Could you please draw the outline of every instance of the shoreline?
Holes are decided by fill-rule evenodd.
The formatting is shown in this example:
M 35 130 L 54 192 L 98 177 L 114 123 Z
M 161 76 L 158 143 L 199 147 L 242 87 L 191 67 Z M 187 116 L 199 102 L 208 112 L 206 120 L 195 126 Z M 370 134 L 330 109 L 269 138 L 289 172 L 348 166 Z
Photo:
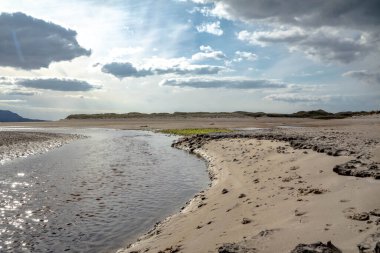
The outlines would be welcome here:
M 333 168 L 357 159 L 369 160 L 374 164 L 378 164 L 378 156 L 370 153 L 378 146 L 378 141 L 368 144 L 367 138 L 362 138 L 362 142 L 357 145 L 342 149 L 331 150 L 324 139 L 332 137 L 325 133 L 319 142 L 308 142 L 308 138 L 298 139 L 282 133 L 292 131 L 287 130 L 262 131 L 258 134 L 215 135 L 180 139 L 174 146 L 203 157 L 208 164 L 211 182 L 210 187 L 196 195 L 186 205 L 182 211 L 165 219 L 127 248 L 117 251 L 118 253 L 137 252 L 277 252 L 289 252 L 299 244 L 304 243 L 312 244 L 318 241 L 331 241 L 345 252 L 357 252 L 358 245 L 369 248 L 365 252 L 371 252 L 380 236 L 379 220 L 376 215 L 369 215 L 365 222 L 349 218 L 362 213 L 368 213 L 380 207 L 380 202 L 371 196 L 372 203 L 362 203 L 335 212 L 328 221 L 323 221 L 324 217 L 313 212 L 313 208 L 320 209 L 320 207 L 305 208 L 303 204 L 315 206 L 318 198 L 330 195 L 323 204 L 324 208 L 336 208 L 343 204 L 360 202 L 360 198 L 350 199 L 336 199 L 346 197 L 341 185 L 353 183 L 356 187 L 363 188 L 360 192 L 375 194 L 380 191 L 380 182 L 371 174 L 365 174 L 374 185 L 374 189 L 369 189 L 367 179 L 358 179 L 364 174 L 359 174 L 354 177 L 344 177 L 333 172 Z M 250 187 L 244 182 L 238 182 L 245 186 L 237 189 L 228 184 L 231 180 L 244 181 L 244 175 L 259 172 L 257 165 L 253 172 L 244 167 L 244 174 L 237 177 L 232 171 L 248 160 L 249 167 L 253 165 L 244 153 L 253 152 L 260 153 L 260 149 L 274 154 L 273 163 L 280 161 L 279 165 L 283 170 L 281 175 L 274 174 L 269 177 L 258 175 L 250 184 L 261 184 L 262 179 L 268 181 L 280 178 L 277 189 L 265 190 L 266 184 L 250 193 L 238 192 Z M 295 230 L 299 226 L 302 231 L 297 238 L 288 239 L 286 244 L 280 242 L 282 237 L 287 235 L 285 224 Z M 285 208 L 288 212 L 285 217 L 267 217 L 266 212 L 275 215 L 276 211 L 260 210 L 264 205 L 276 210 Z M 318 161 L 321 165 L 312 177 L 307 176 L 311 173 L 306 167 Z M 226 162 L 226 148 L 236 147 L 232 154 L 237 157 Z M 301 236 L 310 233 L 319 222 L 319 227 L 316 238 Z M 253 159 L 263 168 L 270 160 Z M 274 203 L 267 199 L 262 203 L 257 203 L 264 200 L 263 196 L 274 198 L 283 198 Z M 224 221 L 223 217 L 233 213 L 234 222 Z M 345 226 L 355 226 L 356 231 L 343 231 Z M 217 201 L 231 194 L 232 191 L 236 196 L 227 198 L 227 201 Z M 337 144 L 341 140 L 337 137 L 330 145 Z M 341 231 L 348 240 L 336 235 Z M 261 200 L 252 200 L 256 195 L 261 195 Z M 332 197 L 335 202 L 332 207 L 328 203 Z M 248 145 L 248 149 L 242 151 L 243 143 Z M 267 167 L 262 173 L 271 173 Z M 217 212 L 208 221 L 206 217 Z M 209 229 L 208 233 L 202 234 L 203 229 Z M 331 247 L 328 243 L 318 247 Z M 352 145 L 349 140 L 342 145 Z M 330 182 L 322 188 L 324 181 Z M 296 153 L 289 159 L 283 158 Z M 226 163 L 231 167 L 225 170 Z M 307 183 L 303 182 L 304 178 L 308 178 Z M 210 203 L 216 207 L 210 209 Z M 284 197 L 282 191 L 288 192 Z M 305 222 L 305 226 L 297 224 Z M 268 245 L 269 238 L 273 242 Z M 322 207 L 321 213 L 326 214 Z M 314 225 L 308 227 L 308 222 Z M 205 236 L 209 241 L 203 241 Z M 307 247 L 317 247 L 315 244 Z M 338 134 L 333 130 L 332 135 Z M 289 165 L 286 169 L 283 164 Z M 220 241 L 218 237 L 225 238 Z M 353 135 L 351 139 L 358 137 Z M 320 185 L 314 184 L 320 181 Z M 314 136 L 311 140 L 316 141 Z

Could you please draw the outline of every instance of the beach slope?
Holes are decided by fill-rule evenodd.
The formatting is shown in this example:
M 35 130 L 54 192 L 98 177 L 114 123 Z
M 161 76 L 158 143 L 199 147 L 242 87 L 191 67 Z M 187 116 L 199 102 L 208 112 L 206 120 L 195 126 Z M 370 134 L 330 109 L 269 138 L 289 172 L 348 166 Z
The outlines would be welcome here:
M 380 239 L 380 184 L 378 167 L 380 160 L 379 129 L 367 125 L 354 128 L 334 129 L 293 129 L 273 130 L 250 134 L 239 134 L 213 137 L 207 136 L 181 139 L 175 146 L 203 156 L 207 160 L 212 182 L 211 187 L 195 196 L 181 212 L 166 219 L 128 248 L 118 252 L 292 252 L 300 244 L 312 244 L 320 241 L 333 248 L 337 247 L 343 252 L 373 252 Z M 355 176 L 342 176 L 335 172 L 339 165 L 343 168 L 354 167 Z M 326 244 L 330 240 L 335 246 Z M 316 247 L 318 243 L 307 247 Z

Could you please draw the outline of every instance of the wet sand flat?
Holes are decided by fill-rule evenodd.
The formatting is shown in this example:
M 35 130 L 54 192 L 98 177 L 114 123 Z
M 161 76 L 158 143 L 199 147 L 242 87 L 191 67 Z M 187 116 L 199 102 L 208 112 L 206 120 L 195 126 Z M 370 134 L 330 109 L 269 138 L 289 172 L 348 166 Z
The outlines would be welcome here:
M 79 120 L 75 119 L 71 120 L 63 120 L 47 122 L 12 123 L 0 123 L 1 126 L 43 127 L 69 127 L 82 128 L 91 127 L 110 128 L 136 130 L 139 129 L 147 130 L 154 129 L 191 128 L 205 128 L 209 127 L 218 128 L 247 128 L 258 127 L 263 128 L 274 127 L 283 125 L 287 126 L 328 127 L 334 126 L 339 127 L 348 127 L 362 125 L 369 126 L 367 125 L 378 124 L 380 116 L 378 114 L 373 116 L 367 116 L 342 119 L 322 120 L 303 118 L 277 118 L 265 117 L 255 118 L 251 117 L 231 118 L 196 118 L 192 117 L 186 118 L 182 117 L 174 118 L 139 118 L 117 119 L 103 119 L 91 120 L 83 119 Z
M 47 151 L 61 146 L 71 141 L 84 137 L 84 136 L 68 134 L 51 133 L 41 132 L 8 131 L 0 131 L 0 164 L 10 160 L 20 157 L 25 157 L 29 155 L 47 152 Z

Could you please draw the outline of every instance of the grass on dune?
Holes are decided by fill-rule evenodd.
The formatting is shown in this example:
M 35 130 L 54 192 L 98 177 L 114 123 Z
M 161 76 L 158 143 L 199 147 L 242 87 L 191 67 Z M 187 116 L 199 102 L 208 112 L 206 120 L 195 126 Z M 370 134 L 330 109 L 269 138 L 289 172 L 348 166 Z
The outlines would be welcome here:
M 233 132 L 233 130 L 222 128 L 200 128 L 198 129 L 194 128 L 191 128 L 187 129 L 170 129 L 160 130 L 159 132 L 167 134 L 182 135 L 186 136 L 200 134 L 219 133 L 226 133 Z

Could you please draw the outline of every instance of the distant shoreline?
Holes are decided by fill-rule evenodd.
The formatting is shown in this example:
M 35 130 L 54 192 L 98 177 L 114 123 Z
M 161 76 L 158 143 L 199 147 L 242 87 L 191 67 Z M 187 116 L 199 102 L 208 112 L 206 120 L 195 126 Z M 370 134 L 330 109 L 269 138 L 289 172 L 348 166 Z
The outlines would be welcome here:
M 332 113 L 321 110 L 315 110 L 311 111 L 301 111 L 294 113 L 287 114 L 281 113 L 248 112 L 243 111 L 229 112 L 185 112 L 163 113 L 141 113 L 135 112 L 120 114 L 114 113 L 92 114 L 75 114 L 69 115 L 66 119 L 70 120 L 73 119 L 120 119 L 143 118 L 236 118 L 249 117 L 258 118 L 262 117 L 287 118 L 301 118 L 324 119 L 341 119 L 356 116 L 364 116 L 369 115 L 380 114 L 380 111 L 369 111 L 371 112 L 363 111 L 353 112 L 351 111 Z

